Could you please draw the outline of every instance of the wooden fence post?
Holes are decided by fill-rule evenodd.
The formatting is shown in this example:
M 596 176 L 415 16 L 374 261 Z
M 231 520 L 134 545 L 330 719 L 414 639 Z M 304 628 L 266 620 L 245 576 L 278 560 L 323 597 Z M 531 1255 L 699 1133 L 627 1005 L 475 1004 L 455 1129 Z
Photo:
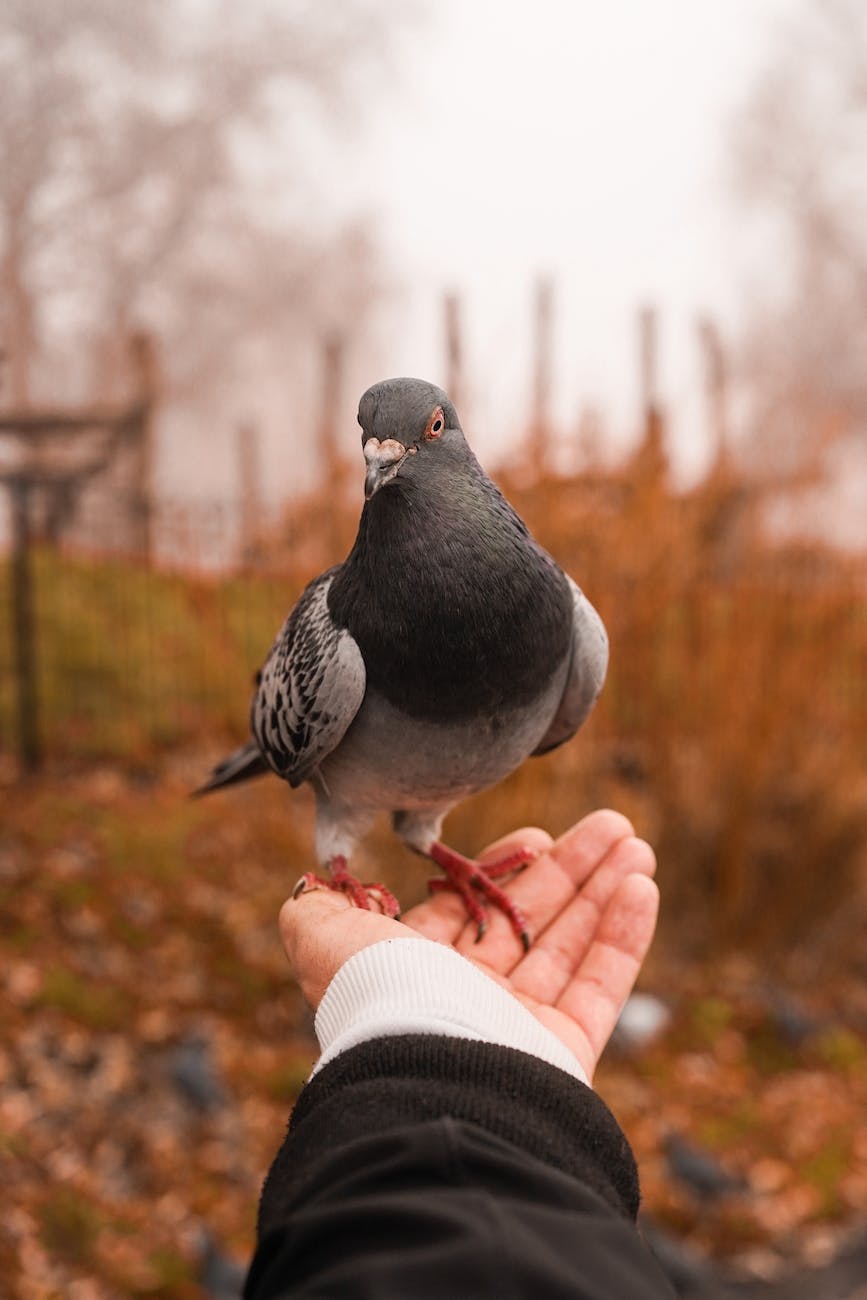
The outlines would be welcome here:
M 533 458 L 540 474 L 549 468 L 551 447 L 551 421 L 550 404 L 552 380 L 553 322 L 553 282 L 547 278 L 540 278 L 536 285 L 534 307 L 534 364 L 531 418 L 531 435 L 533 442 Z
M 158 395 L 159 381 L 156 347 L 151 336 L 143 331 L 132 334 L 129 341 L 129 354 L 133 385 L 135 406 L 131 431 L 135 439 L 135 459 L 136 469 L 132 500 L 133 526 L 137 536 L 137 548 L 144 560 L 151 561 L 153 545 L 153 504 L 154 426 L 153 415 Z
M 346 345 L 344 336 L 336 332 L 328 335 L 323 341 L 322 362 L 322 378 L 319 435 L 322 448 L 327 498 L 330 503 L 326 536 L 330 554 L 337 554 L 341 549 L 343 537 L 342 509 L 344 502 L 345 477 L 345 463 L 340 447 L 338 425 L 345 364 Z
M 446 363 L 446 388 L 453 404 L 462 418 L 466 418 L 464 407 L 464 355 L 461 322 L 461 302 L 458 293 L 450 292 L 445 295 L 443 302 Z
M 652 478 L 662 478 L 666 472 L 665 423 L 658 395 L 658 326 L 656 309 L 650 305 L 639 310 L 639 354 L 642 413 L 642 438 L 641 451 L 643 464 Z
M 39 731 L 37 680 L 37 652 L 35 630 L 32 563 L 32 536 L 30 512 L 32 482 L 23 474 L 7 480 L 10 489 L 13 531 L 12 535 L 11 580 L 13 655 L 17 687 L 18 748 L 23 770 L 33 772 L 40 766 L 42 755 Z
M 239 426 L 237 432 L 238 497 L 239 555 L 242 566 L 248 566 L 254 563 L 257 555 L 259 540 L 264 531 L 263 508 L 261 486 L 261 464 L 259 428 L 253 421 L 247 421 Z
M 716 463 L 721 464 L 726 461 L 729 449 L 728 414 L 728 370 L 726 353 L 720 333 L 714 321 L 709 317 L 700 317 L 697 323 L 698 338 L 704 361 L 704 373 L 710 434 L 714 444 Z

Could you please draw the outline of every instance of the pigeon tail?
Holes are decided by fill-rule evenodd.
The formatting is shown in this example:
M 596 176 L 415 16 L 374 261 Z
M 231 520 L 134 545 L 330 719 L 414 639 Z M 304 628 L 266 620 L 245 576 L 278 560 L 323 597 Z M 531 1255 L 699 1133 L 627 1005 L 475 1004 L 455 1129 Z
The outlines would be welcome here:
M 205 783 L 192 792 L 192 798 L 198 798 L 212 791 L 245 781 L 266 774 L 270 769 L 256 745 L 251 742 L 235 751 L 215 767 Z

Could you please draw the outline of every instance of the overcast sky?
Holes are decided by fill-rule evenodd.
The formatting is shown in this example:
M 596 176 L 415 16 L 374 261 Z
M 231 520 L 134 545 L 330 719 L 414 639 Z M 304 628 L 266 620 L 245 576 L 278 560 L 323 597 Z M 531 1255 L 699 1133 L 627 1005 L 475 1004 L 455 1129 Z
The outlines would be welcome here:
M 662 389 L 675 415 L 683 464 L 699 464 L 706 448 L 694 317 L 705 309 L 733 329 L 743 303 L 738 222 L 729 181 L 732 123 L 773 40 L 773 25 L 790 0 L 492 0 L 428 0 L 427 13 L 402 40 L 400 61 L 357 132 L 319 158 L 318 185 L 331 202 L 370 214 L 403 289 L 395 303 L 382 360 L 386 371 L 444 379 L 440 301 L 446 288 L 462 293 L 472 391 L 464 421 L 484 450 L 515 435 L 528 408 L 532 351 L 530 327 L 533 280 L 543 273 L 556 284 L 555 407 L 563 422 L 571 422 L 583 401 L 603 407 L 615 436 L 626 438 L 634 429 L 637 411 L 636 310 L 645 301 L 660 308 Z

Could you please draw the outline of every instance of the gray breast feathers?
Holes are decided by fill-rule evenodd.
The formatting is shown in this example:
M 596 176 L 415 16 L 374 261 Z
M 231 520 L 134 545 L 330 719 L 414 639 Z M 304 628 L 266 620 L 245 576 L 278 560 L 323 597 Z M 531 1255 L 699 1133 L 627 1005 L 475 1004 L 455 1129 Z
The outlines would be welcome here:
M 338 745 L 362 704 L 367 676 L 360 649 L 348 631 L 335 625 L 326 602 L 335 568 L 310 583 L 287 619 L 262 670 L 251 713 L 252 730 L 260 750 L 270 767 L 295 788 L 308 778 L 323 759 Z
M 573 598 L 573 630 L 570 668 L 563 694 L 557 711 L 546 733 L 534 751 L 534 755 L 541 755 L 555 748 L 572 737 L 590 714 L 604 682 L 608 661 L 608 640 L 604 625 L 598 613 L 573 580 L 568 578 Z

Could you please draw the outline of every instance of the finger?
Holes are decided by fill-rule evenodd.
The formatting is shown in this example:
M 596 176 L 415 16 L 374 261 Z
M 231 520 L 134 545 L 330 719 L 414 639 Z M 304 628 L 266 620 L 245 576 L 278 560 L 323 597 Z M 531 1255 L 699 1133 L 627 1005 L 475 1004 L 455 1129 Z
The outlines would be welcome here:
M 547 851 L 554 845 L 553 837 L 544 829 L 537 827 L 525 827 L 506 834 L 486 847 L 479 856 L 478 861 L 484 863 L 508 856 L 511 852 L 525 847 L 538 855 Z
M 330 981 L 347 959 L 365 947 L 384 939 L 413 936 L 413 932 L 401 923 L 372 910 L 368 911 L 355 907 L 342 895 L 330 890 L 314 889 L 287 900 L 282 906 L 279 917 L 280 935 L 292 970 L 309 1005 L 315 1011 Z
M 432 939 L 455 946 L 465 930 L 475 939 L 476 931 L 475 926 L 468 927 L 466 909 L 460 898 L 455 893 L 441 892 L 412 909 L 404 915 L 404 921 L 414 929 Z M 542 855 L 550 848 L 553 842 L 551 836 L 541 828 L 529 827 L 512 832 L 498 840 L 483 851 L 478 860 L 482 863 L 506 856 L 511 852 L 523 847 Z
M 596 936 L 575 975 L 563 991 L 554 1008 L 540 1008 L 537 1013 L 544 1023 L 558 1022 L 562 1026 L 558 1013 L 565 1016 L 577 1029 L 572 1046 L 591 1078 L 599 1057 L 613 1030 L 625 1002 L 633 988 L 642 963 L 652 941 L 659 908 L 659 891 L 654 881 L 645 874 L 631 874 L 622 881 L 610 899 L 600 920 Z
M 648 843 L 631 835 L 612 845 L 578 892 L 539 935 L 527 954 L 517 963 L 511 973 L 514 989 L 540 1001 L 554 1004 L 585 959 L 597 937 L 607 907 L 624 880 L 635 873 L 651 878 L 656 868 L 655 854 Z
M 545 930 L 574 897 L 614 845 L 633 833 L 633 827 L 626 817 L 612 810 L 601 810 L 589 814 L 575 825 L 506 886 L 509 896 L 526 917 L 532 941 L 531 952 Z M 492 907 L 487 931 L 482 940 L 476 943 L 476 928 L 467 925 L 456 945 L 459 951 L 505 973 L 513 970 L 524 957 L 524 949 L 505 915 Z
M 554 850 L 555 856 L 574 887 L 579 889 L 595 870 L 599 863 L 617 842 L 635 835 L 633 824 L 622 814 L 610 809 L 602 809 L 590 813 L 568 830 L 557 840 Z

